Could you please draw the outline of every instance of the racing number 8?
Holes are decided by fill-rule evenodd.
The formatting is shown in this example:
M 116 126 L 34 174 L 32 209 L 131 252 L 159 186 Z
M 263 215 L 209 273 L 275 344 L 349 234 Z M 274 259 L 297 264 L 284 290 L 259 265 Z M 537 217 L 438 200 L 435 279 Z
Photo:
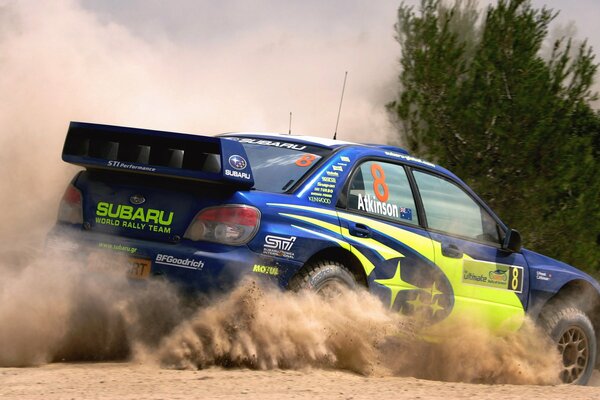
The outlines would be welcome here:
M 521 271 L 519 268 L 515 267 L 511 267 L 510 270 L 510 278 L 509 289 L 513 291 L 520 292 L 522 289 L 522 276 Z
M 295 163 L 298 166 L 303 167 L 307 167 L 311 165 L 316 158 L 316 156 L 312 154 L 305 154 L 300 157 Z
M 374 180 L 373 185 L 373 189 L 376 196 L 379 201 L 384 202 L 388 201 L 389 194 L 389 190 L 388 186 L 385 182 L 385 174 L 383 169 L 378 163 L 373 163 L 371 167 L 371 173 Z

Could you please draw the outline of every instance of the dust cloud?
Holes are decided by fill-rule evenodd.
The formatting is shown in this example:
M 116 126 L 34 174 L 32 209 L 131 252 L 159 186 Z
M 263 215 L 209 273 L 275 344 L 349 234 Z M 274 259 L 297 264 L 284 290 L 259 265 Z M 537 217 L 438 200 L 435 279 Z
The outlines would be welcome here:
M 392 129 L 383 106 L 392 95 L 396 61 L 380 66 L 375 55 L 386 54 L 387 45 L 396 46 L 393 39 L 394 6 L 390 10 L 389 35 L 385 37 L 386 46 L 372 46 L 373 39 L 365 32 L 336 28 L 323 40 L 307 25 L 303 35 L 293 35 L 280 26 L 257 27 L 241 37 L 233 36 L 216 42 L 207 35 L 182 42 L 174 41 L 158 29 L 152 38 L 145 37 L 122 22 L 92 11 L 75 0 L 61 0 L 49 2 L 0 0 L 0 94 L 3 100 L 0 109 L 0 235 L 3 248 L 13 248 L 16 241 L 42 238 L 56 214 L 56 204 L 69 179 L 77 169 L 59 161 L 63 140 L 70 120 L 203 134 L 237 131 L 288 132 L 289 111 L 294 111 L 294 133 L 329 137 L 333 133 L 344 69 L 351 69 L 340 127 L 340 139 L 352 140 L 377 139 L 383 143 Z M 213 7 L 194 9 L 206 23 L 214 22 L 208 14 Z M 197 19 L 187 15 L 189 24 L 197 24 Z M 307 57 L 315 62 L 307 69 Z M 231 18 L 248 18 L 238 13 Z
M 106 265 L 91 265 L 78 253 L 42 254 L 44 238 L 55 218 L 60 195 L 77 169 L 58 160 L 69 120 L 76 120 L 192 132 L 265 128 L 272 131 L 274 116 L 263 110 L 251 93 L 260 92 L 260 82 L 241 75 L 223 88 L 209 82 L 229 82 L 217 65 L 206 66 L 208 57 L 165 40 L 143 41 L 119 24 L 101 20 L 72 1 L 49 2 L 0 2 L 0 92 L 4 101 L 0 110 L 0 287 L 0 367 L 37 365 L 57 361 L 135 359 L 153 361 L 170 368 L 203 368 L 209 366 L 266 368 L 343 368 L 367 375 L 408 375 L 435 379 L 473 382 L 556 383 L 556 357 L 530 328 L 502 339 L 462 324 L 456 328 L 449 343 L 427 344 L 416 339 L 411 321 L 385 310 L 378 300 L 363 292 L 345 293 L 329 302 L 308 293 L 294 295 L 249 283 L 205 307 L 197 308 L 179 296 L 176 289 L 159 280 L 133 286 L 124 278 L 124 264 L 117 258 Z M 372 110 L 367 101 L 359 101 L 358 112 L 346 111 L 362 126 L 385 127 L 380 117 L 368 115 Z M 236 86 L 246 79 L 256 83 L 241 90 Z M 235 94 L 232 101 L 220 94 L 224 91 Z M 288 115 L 285 111 L 281 130 L 285 130 Z M 320 107 L 313 97 L 304 101 Z M 270 77 L 267 69 L 261 77 Z
M 410 376 L 435 380 L 484 383 L 558 384 L 559 358 L 553 346 L 533 324 L 527 323 L 519 332 L 499 337 L 464 320 L 443 332 L 444 342 L 428 342 L 419 337 L 418 323 L 384 308 L 380 300 L 363 291 L 347 291 L 332 299 L 325 299 L 311 292 L 289 293 L 248 280 L 231 292 L 202 306 L 180 296 L 175 288 L 162 281 L 148 281 L 132 285 L 124 276 L 125 264 L 117 258 L 97 265 L 79 263 L 66 259 L 59 263 L 48 263 L 41 259 L 3 280 L 0 290 L 0 366 L 29 366 L 58 361 L 94 361 L 131 359 L 168 368 L 183 369 L 199 369 L 215 366 L 230 368 L 275 369 L 323 368 L 348 370 L 367 376 Z
M 253 282 L 246 282 L 222 300 L 198 311 L 161 342 L 158 352 L 159 359 L 164 366 L 179 368 L 202 368 L 213 365 L 231 366 L 263 369 L 280 368 L 299 368 L 311 366 L 347 369 L 367 375 L 374 372 L 378 355 L 376 345 L 389 336 L 401 332 L 411 335 L 412 326 L 397 313 L 387 313 L 381 301 L 363 292 L 346 292 L 328 301 L 310 292 L 295 294 L 262 287 Z
M 55 361 L 85 361 L 122 360 L 131 356 L 135 342 L 149 346 L 154 344 L 184 317 L 181 313 L 185 310 L 175 290 L 164 282 L 156 280 L 137 285 L 127 281 L 125 274 L 126 263 L 118 257 L 100 262 L 88 263 L 83 260 L 77 260 L 77 254 L 63 254 L 51 252 L 49 257 L 36 257 L 27 264 L 15 269 L 8 259 L 0 267 L 3 278 L 0 286 L 0 367 L 22 367 L 42 364 Z
M 347 291 L 332 299 L 324 299 L 314 293 L 306 292 L 298 294 L 266 289 L 253 283 L 246 283 L 220 301 L 199 310 L 179 325 L 163 339 L 154 354 L 162 365 L 171 368 L 205 368 L 210 366 L 241 367 L 260 369 L 313 367 L 343 369 L 370 376 L 410 376 L 426 379 L 481 383 L 544 384 L 557 384 L 560 361 L 552 343 L 533 323 L 527 321 L 519 332 L 500 337 L 468 320 L 459 321 L 437 333 L 434 328 L 429 334 L 446 338 L 438 342 L 429 342 L 419 336 L 419 323 L 383 307 L 380 300 L 363 291 Z

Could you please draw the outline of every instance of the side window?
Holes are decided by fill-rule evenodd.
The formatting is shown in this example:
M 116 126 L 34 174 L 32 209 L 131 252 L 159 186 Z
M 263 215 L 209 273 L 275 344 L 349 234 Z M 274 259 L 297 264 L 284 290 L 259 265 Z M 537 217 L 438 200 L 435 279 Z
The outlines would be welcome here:
M 469 238 L 491 242 L 500 244 L 498 229 L 495 220 L 466 193 L 457 185 L 439 177 L 418 171 L 414 171 L 414 175 L 422 199 L 428 226 L 436 230 Z
M 399 165 L 376 161 L 369 161 L 360 165 L 353 176 L 349 187 L 348 208 L 378 217 L 383 217 L 410 224 L 418 225 L 418 218 L 414 200 L 405 169 Z

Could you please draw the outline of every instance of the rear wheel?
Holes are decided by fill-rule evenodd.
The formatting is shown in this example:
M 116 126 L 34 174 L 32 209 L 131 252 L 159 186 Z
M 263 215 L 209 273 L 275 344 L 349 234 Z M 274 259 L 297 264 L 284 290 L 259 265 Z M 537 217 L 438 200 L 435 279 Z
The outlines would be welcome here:
M 289 288 L 294 291 L 299 291 L 303 289 L 311 290 L 328 297 L 338 295 L 343 289 L 354 289 L 357 285 L 354 275 L 342 264 L 336 261 L 324 260 L 308 264 L 290 281 Z
M 565 306 L 561 308 L 552 308 L 544 311 L 541 316 L 541 321 L 547 332 L 556 344 L 562 359 L 563 366 L 560 375 L 563 383 L 583 385 L 587 384 L 594 369 L 597 351 L 596 335 L 591 321 L 583 311 L 573 306 Z

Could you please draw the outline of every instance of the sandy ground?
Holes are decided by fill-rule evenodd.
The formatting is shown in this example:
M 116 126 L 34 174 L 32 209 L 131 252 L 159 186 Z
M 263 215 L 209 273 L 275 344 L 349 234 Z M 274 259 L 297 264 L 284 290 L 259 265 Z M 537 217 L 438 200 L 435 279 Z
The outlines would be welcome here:
M 203 398 L 236 399 L 250 398 L 271 399 L 289 398 L 300 399 L 392 399 L 528 399 L 600 399 L 600 375 L 597 370 L 589 387 L 564 386 L 539 386 L 489 385 L 454 383 L 421 380 L 413 378 L 366 377 L 346 372 L 319 370 L 276 370 L 264 371 L 211 369 L 196 371 L 162 369 L 154 366 L 135 363 L 86 363 L 66 364 L 50 364 L 33 368 L 0 368 L 0 399 L 194 399 Z
M 82 270 L 68 262 L 49 263 L 39 260 L 18 271 L 7 267 L 0 283 L 0 371 L 0 399 L 235 399 L 239 398 L 274 399 L 472 399 L 600 399 L 600 373 L 596 372 L 590 387 L 530 385 L 538 382 L 552 382 L 558 371 L 558 353 L 550 351 L 555 344 L 545 342 L 535 326 L 527 323 L 517 332 L 500 337 L 465 321 L 446 329 L 454 333 L 439 343 L 424 341 L 417 335 L 411 335 L 414 321 L 396 312 L 390 312 L 380 300 L 363 291 L 347 291 L 327 300 L 311 292 L 295 294 L 271 289 L 250 281 L 202 307 L 188 309 L 178 302 L 177 292 L 165 282 L 153 281 L 134 290 L 118 268 Z M 122 359 L 119 352 L 106 350 L 116 344 L 128 344 L 131 362 L 47 363 L 52 360 Z M 495 383 L 491 384 L 448 383 L 439 380 Z M 233 370 L 214 367 L 223 365 L 239 367 Z M 247 370 L 244 366 L 254 366 L 264 370 Z M 529 385 L 507 385 L 502 382 L 525 383 Z M 407 375 L 426 377 L 433 380 L 415 379 Z M 170 369 L 160 366 L 170 366 L 190 369 Z

